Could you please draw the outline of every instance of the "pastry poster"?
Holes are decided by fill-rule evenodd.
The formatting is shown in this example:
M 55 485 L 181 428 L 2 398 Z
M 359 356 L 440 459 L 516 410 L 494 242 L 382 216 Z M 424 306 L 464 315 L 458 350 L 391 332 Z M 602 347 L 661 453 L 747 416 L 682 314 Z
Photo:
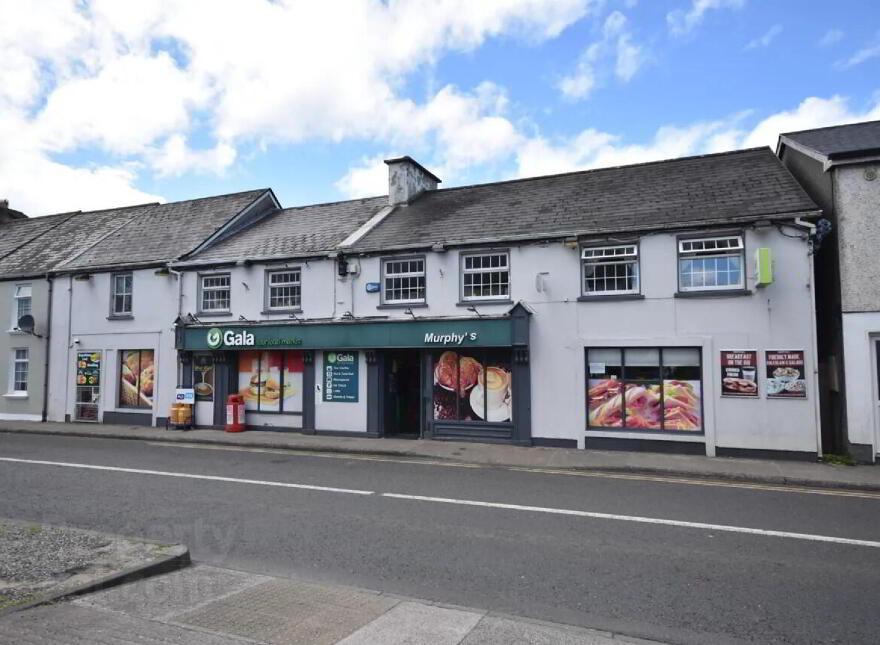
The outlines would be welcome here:
M 806 386 L 805 359 L 803 350 L 766 350 L 765 357 L 765 363 L 767 383 L 767 398 L 806 398 Z
M 467 421 L 510 422 L 512 418 L 512 375 L 508 352 L 480 352 L 476 355 L 465 355 L 450 350 L 435 355 L 433 387 L 434 415 L 435 420 Z
M 120 405 L 124 407 L 137 407 L 148 408 L 152 407 L 154 376 L 154 352 L 151 348 L 142 350 L 124 350 L 120 352 L 121 360 L 120 398 Z
M 721 392 L 722 396 L 728 396 L 752 398 L 758 398 L 757 371 L 757 350 L 721 350 L 720 355 L 721 380 L 722 386 Z

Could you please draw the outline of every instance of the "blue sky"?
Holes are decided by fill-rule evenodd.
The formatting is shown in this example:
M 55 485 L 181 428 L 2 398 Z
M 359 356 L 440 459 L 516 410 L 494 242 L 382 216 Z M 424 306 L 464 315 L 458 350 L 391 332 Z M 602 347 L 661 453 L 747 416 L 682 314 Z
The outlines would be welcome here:
M 1 26 L 0 97 L 0 194 L 31 215 L 159 200 L 177 200 L 269 186 L 286 207 L 384 193 L 384 158 L 408 153 L 436 172 L 450 186 L 772 144 L 779 132 L 880 117 L 880 13 L 873 2 L 851 0 L 840 3 L 785 0 L 513 0 L 509 2 L 349 0 L 337 3 L 200 0 L 176 3 L 47 0 L 36 7 L 14 1 L 3 7 L 6 27 Z

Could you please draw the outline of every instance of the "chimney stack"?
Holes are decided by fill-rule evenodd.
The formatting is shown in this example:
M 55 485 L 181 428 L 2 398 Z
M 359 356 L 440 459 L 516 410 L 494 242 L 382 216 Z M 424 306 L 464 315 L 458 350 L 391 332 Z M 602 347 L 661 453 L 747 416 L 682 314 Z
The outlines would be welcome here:
M 0 199 L 0 224 L 14 220 L 28 218 L 25 214 L 19 211 L 9 208 L 9 203 L 8 199 Z
M 385 160 L 389 168 L 389 205 L 393 206 L 410 203 L 423 192 L 429 190 L 436 190 L 441 180 L 409 156 L 404 156 L 397 158 Z

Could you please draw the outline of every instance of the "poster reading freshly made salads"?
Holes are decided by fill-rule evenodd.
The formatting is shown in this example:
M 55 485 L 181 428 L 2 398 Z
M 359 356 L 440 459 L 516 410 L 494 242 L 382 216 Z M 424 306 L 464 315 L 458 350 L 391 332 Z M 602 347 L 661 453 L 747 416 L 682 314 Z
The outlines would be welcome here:
M 806 380 L 804 350 L 766 350 L 765 359 L 768 398 L 806 398 Z

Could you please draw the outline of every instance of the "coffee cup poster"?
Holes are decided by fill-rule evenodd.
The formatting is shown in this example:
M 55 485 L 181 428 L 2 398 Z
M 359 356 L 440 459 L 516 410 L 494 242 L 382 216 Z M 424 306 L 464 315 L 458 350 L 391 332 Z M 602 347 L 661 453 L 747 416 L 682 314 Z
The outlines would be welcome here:
M 757 350 L 721 350 L 720 355 L 721 381 L 722 387 L 721 392 L 722 396 L 753 398 L 758 398 L 757 369 Z
M 465 354 L 452 351 L 445 351 L 434 355 L 434 372 L 433 387 L 435 420 L 466 421 L 511 422 L 512 418 L 512 377 L 508 351 L 475 351 Z
M 767 350 L 765 356 L 765 363 L 767 383 L 767 398 L 806 398 L 806 382 L 804 350 Z

